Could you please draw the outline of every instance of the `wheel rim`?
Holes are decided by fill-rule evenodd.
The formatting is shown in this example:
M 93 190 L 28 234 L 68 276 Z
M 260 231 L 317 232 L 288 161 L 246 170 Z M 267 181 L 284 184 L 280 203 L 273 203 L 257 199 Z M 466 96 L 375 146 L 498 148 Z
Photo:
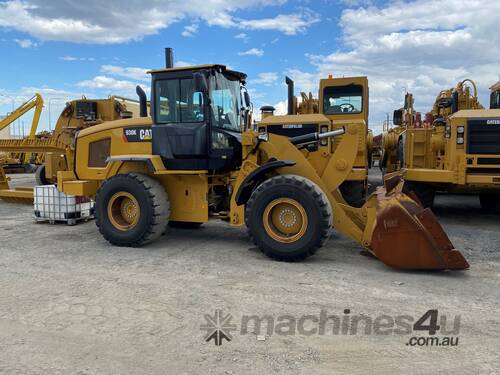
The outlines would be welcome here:
M 269 203 L 266 207 L 263 214 L 263 222 L 266 233 L 272 238 L 278 242 L 287 243 L 295 242 L 305 234 L 308 226 L 308 219 L 307 214 L 304 208 L 300 203 L 293 199 L 287 198 L 278 198 Z
M 107 210 L 109 219 L 112 225 L 119 230 L 124 231 L 130 230 L 136 226 L 140 217 L 140 207 L 136 198 L 131 194 L 127 192 L 117 192 L 110 199 Z

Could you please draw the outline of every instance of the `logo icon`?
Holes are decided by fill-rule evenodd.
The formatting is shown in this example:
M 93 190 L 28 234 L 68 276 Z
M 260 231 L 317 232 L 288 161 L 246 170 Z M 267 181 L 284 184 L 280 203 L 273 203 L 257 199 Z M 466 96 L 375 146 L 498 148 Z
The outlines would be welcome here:
M 204 316 L 206 323 L 200 326 L 200 330 L 207 332 L 204 337 L 206 342 L 213 340 L 216 346 L 222 345 L 223 339 L 229 342 L 232 340 L 231 330 L 232 331 L 238 330 L 236 324 L 230 323 L 233 318 L 231 314 L 224 315 L 221 310 L 215 310 L 215 314 L 212 316 L 206 313 Z

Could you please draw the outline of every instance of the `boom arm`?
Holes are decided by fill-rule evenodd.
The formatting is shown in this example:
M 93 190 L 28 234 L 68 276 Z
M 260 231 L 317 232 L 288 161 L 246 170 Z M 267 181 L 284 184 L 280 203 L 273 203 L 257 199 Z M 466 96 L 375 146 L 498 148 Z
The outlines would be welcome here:
M 12 112 L 5 118 L 0 121 L 0 130 L 2 130 L 8 126 L 21 117 L 33 108 L 35 108 L 35 114 L 34 112 L 31 128 L 28 137 L 30 140 L 35 138 L 38 125 L 43 107 L 44 103 L 42 96 L 37 93 L 35 95 Z

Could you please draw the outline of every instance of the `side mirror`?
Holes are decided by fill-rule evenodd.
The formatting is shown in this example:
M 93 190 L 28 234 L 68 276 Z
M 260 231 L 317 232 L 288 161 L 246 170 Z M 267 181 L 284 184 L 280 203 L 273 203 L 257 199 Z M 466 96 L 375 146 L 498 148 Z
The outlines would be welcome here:
M 251 103 L 250 96 L 248 92 L 246 91 L 244 91 L 244 98 L 246 106 L 246 107 L 250 107 Z
M 193 76 L 195 83 L 195 90 L 203 93 L 208 93 L 208 84 L 205 76 L 201 73 L 194 73 Z
M 395 110 L 393 113 L 393 124 L 397 126 L 403 125 L 402 124 L 403 116 L 403 112 L 400 108 L 399 110 Z

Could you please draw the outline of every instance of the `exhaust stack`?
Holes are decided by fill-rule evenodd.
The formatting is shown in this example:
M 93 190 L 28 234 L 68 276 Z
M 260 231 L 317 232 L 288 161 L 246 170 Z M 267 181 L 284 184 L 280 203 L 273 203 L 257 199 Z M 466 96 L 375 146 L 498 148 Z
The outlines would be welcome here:
M 140 109 L 140 117 L 148 117 L 147 104 L 147 99 L 146 94 L 142 88 L 138 85 L 136 87 L 136 92 L 139 97 Z
M 173 49 L 171 48 L 165 48 L 165 65 L 167 69 L 169 69 L 174 67 L 173 54 Z
M 288 115 L 293 115 L 294 113 L 294 81 L 286 75 L 285 80 L 285 81 L 288 87 Z

